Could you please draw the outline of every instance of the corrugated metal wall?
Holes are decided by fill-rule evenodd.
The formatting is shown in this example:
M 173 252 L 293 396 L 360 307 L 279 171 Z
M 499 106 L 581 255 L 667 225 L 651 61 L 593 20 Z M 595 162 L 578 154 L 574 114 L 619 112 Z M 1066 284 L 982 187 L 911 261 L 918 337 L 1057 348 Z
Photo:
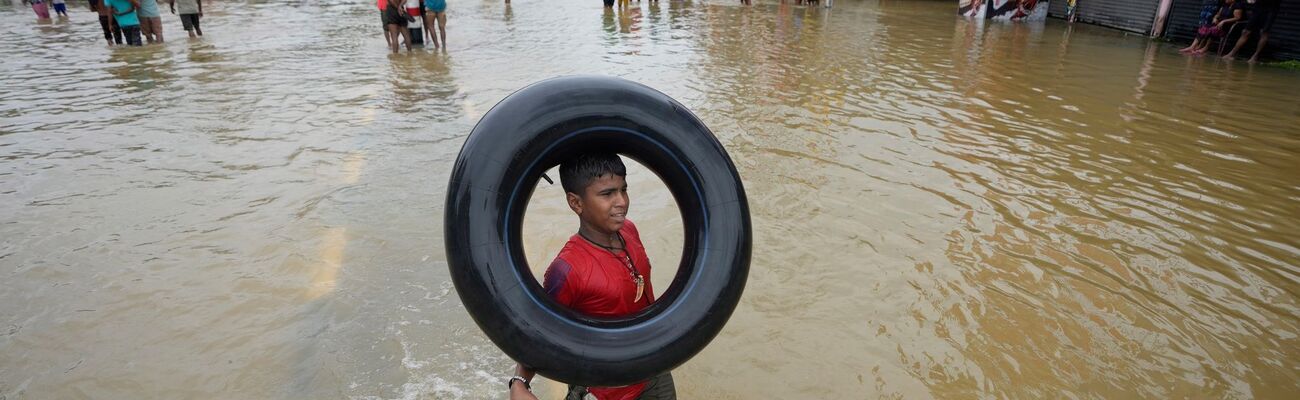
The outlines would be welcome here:
M 1273 59 L 1300 59 L 1300 2 L 1283 0 L 1280 6 L 1279 13 L 1270 32 L 1264 56 Z M 1201 4 L 1201 0 L 1174 0 L 1170 14 L 1167 29 L 1167 37 L 1180 41 L 1189 42 L 1194 38 L 1196 26 L 1198 22 Z M 1251 39 L 1247 46 L 1237 55 L 1247 57 L 1254 52 L 1255 40 Z
M 1078 0 L 1078 15 L 1076 21 L 1096 24 L 1138 33 L 1150 33 L 1153 24 L 1159 0 Z M 1052 0 L 1049 4 L 1049 16 L 1064 18 L 1067 0 Z

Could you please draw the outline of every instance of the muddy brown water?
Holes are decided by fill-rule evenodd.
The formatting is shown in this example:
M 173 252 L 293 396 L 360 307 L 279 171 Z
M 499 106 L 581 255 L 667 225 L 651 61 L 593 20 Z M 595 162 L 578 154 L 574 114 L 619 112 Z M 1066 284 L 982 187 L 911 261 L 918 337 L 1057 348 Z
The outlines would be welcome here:
M 953 16 L 955 2 L 836 1 L 833 10 L 762 2 L 746 8 L 730 1 L 642 2 L 625 11 L 605 11 L 597 1 L 451 1 L 449 7 L 450 50 L 390 56 L 384 48 L 373 2 L 217 2 L 206 6 L 203 40 L 186 40 L 176 17 L 164 13 L 168 43 L 136 49 L 107 49 L 93 14 L 74 3 L 70 21 L 36 25 L 30 9 L 0 3 L 0 360 L 0 399 L 143 398 L 502 398 L 512 362 L 485 338 L 463 309 L 447 275 L 441 225 L 446 176 L 466 134 L 490 106 L 527 83 L 562 74 L 607 74 L 642 82 L 675 97 L 699 115 L 729 149 L 748 190 L 755 232 L 752 272 L 741 304 L 719 338 L 674 373 L 681 398 L 1294 398 L 1300 389 L 1300 143 L 1295 71 L 1178 55 L 1176 46 L 1088 25 L 971 23 Z M 680 222 L 663 186 L 645 169 L 632 168 L 632 216 L 644 233 L 663 286 L 680 254 Z M 527 251 L 535 269 L 542 267 L 576 226 L 554 187 L 544 186 L 529 207 Z M 542 381 L 538 392 L 556 399 L 562 386 Z

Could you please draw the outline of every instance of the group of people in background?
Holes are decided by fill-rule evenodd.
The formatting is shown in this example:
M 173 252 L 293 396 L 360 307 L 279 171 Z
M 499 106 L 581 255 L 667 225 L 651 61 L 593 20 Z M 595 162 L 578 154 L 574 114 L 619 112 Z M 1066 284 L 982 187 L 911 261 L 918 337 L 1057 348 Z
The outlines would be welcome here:
M 109 46 L 122 45 L 141 46 L 145 43 L 164 43 L 162 17 L 159 8 L 158 0 L 88 0 L 90 9 L 98 13 L 100 24 L 106 41 Z M 172 14 L 178 14 L 183 27 L 192 39 L 203 35 L 199 22 L 203 13 L 201 0 L 161 0 L 168 2 Z M 67 18 L 66 0 L 22 0 L 30 5 L 40 21 L 50 19 L 47 2 L 51 3 L 60 18 Z
M 1258 35 L 1256 49 L 1248 62 L 1255 63 L 1265 47 L 1268 39 L 1268 34 L 1278 13 L 1280 0 L 1204 0 L 1196 37 L 1190 46 L 1179 50 L 1185 54 L 1200 55 L 1205 53 L 1216 40 L 1228 40 L 1228 36 L 1238 24 L 1245 23 L 1239 38 L 1228 53 L 1223 55 L 1223 59 L 1234 59 L 1236 55 L 1248 42 L 1252 35 Z
M 434 48 L 445 47 L 447 43 L 445 28 L 446 22 L 446 0 L 410 0 L 416 2 L 415 8 L 407 5 L 408 0 L 377 0 L 377 5 L 379 9 L 386 42 L 394 53 L 399 52 L 399 45 L 405 44 L 408 52 L 412 51 L 411 45 L 412 41 L 409 23 L 416 21 L 416 16 L 412 15 L 413 10 L 423 21 L 424 35 L 432 44 Z M 438 27 L 435 33 L 435 23 Z

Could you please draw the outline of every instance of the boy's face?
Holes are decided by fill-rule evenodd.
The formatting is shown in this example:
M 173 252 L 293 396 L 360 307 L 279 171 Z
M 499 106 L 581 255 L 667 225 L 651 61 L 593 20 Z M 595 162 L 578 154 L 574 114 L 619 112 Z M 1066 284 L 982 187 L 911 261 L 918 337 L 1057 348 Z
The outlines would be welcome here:
M 625 178 L 612 173 L 606 173 L 592 180 L 581 195 L 567 193 L 568 202 L 572 210 L 577 213 L 583 224 L 604 234 L 613 235 L 621 228 L 625 220 L 629 205 L 629 200 Z

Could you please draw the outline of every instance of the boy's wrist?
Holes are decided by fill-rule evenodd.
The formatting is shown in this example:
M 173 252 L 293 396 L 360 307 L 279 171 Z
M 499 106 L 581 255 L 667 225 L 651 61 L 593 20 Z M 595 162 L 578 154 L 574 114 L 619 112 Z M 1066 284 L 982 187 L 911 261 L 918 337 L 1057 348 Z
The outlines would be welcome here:
M 508 381 L 508 388 L 511 390 L 515 390 L 516 386 L 517 381 L 523 389 L 527 391 L 531 391 L 531 387 L 528 381 L 524 378 L 520 376 L 516 375 L 509 378 Z

